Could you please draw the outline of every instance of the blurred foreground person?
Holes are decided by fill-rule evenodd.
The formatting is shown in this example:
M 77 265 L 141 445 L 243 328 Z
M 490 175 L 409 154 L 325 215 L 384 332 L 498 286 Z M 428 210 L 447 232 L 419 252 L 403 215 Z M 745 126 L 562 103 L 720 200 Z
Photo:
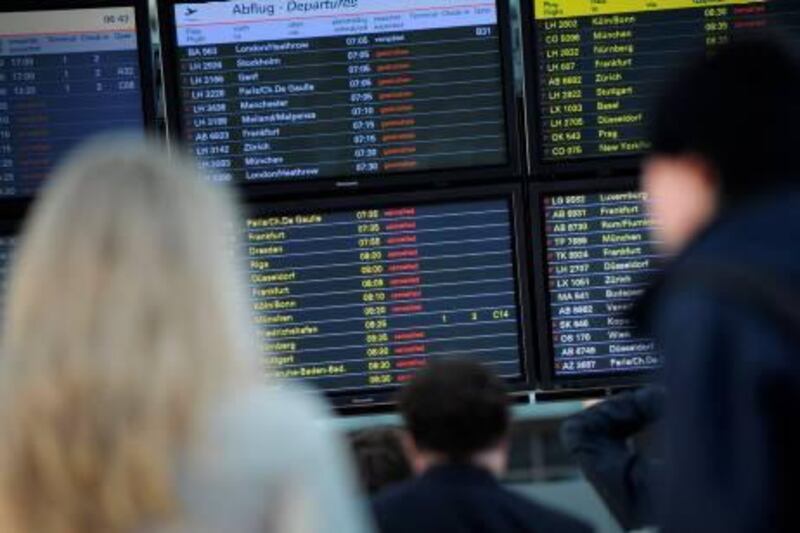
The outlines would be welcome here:
M 355 456 L 361 481 L 362 489 L 368 494 L 373 495 L 391 485 L 407 480 L 412 477 L 411 467 L 403 449 L 401 430 L 393 427 L 378 427 L 359 431 L 351 436 L 350 443 Z
M 675 79 L 660 107 L 652 137 L 654 154 L 644 163 L 642 185 L 652 198 L 652 210 L 664 248 L 677 256 L 644 306 L 644 318 L 660 341 L 666 363 L 667 469 L 664 524 L 666 531 L 743 532 L 800 530 L 800 516 L 796 509 L 796 485 L 800 470 L 800 434 L 791 428 L 800 402 L 800 68 L 792 51 L 775 42 L 761 40 L 734 44 L 698 61 Z
M 191 164 L 171 161 L 157 148 L 123 140 L 88 148 L 59 170 L 36 205 L 16 257 L 8 293 L 0 381 L 0 531 L 19 533 L 106 533 L 163 531 L 220 532 L 364 532 L 338 441 L 313 425 L 325 412 L 308 394 L 266 390 L 256 356 L 235 260 L 225 244 L 235 220 L 234 208 L 221 189 L 213 189 L 196 177 Z
M 421 371 L 401 393 L 400 407 L 408 432 L 405 444 L 417 478 L 382 492 L 373 502 L 380 530 L 384 533 L 431 533 L 458 532 L 462 533 L 547 532 L 567 533 L 589 531 L 588 527 L 577 521 L 539 506 L 501 486 L 498 479 L 506 470 L 510 418 L 506 389 L 503 383 L 478 363 L 461 361 L 431 362 L 429 367 Z

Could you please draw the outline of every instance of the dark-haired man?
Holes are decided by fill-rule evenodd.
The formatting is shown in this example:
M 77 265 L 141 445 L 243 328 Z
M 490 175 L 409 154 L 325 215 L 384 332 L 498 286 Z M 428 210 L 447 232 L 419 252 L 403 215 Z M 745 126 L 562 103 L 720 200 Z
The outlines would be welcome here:
M 539 506 L 503 488 L 497 479 L 506 469 L 510 416 L 504 384 L 478 363 L 462 361 L 435 362 L 419 373 L 400 395 L 400 407 L 408 433 L 406 448 L 418 477 L 381 493 L 373 503 L 380 530 L 384 533 L 471 533 L 582 532 L 590 530 L 577 521 Z
M 800 469 L 800 434 L 792 427 L 800 402 L 800 68 L 792 51 L 776 42 L 761 40 L 733 44 L 697 61 L 676 77 L 661 105 L 652 135 L 653 153 L 644 164 L 642 186 L 650 195 L 663 246 L 677 256 L 645 306 L 645 318 L 660 341 L 666 362 L 668 454 L 664 521 L 665 530 L 684 532 L 800 531 L 800 515 L 796 510 L 796 482 Z

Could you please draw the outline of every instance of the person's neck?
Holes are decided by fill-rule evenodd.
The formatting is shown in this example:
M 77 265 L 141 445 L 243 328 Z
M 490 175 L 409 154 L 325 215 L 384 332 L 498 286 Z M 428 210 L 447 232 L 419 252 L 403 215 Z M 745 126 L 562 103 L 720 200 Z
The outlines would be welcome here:
M 465 461 L 457 462 L 443 454 L 436 452 L 424 452 L 419 455 L 416 462 L 417 463 L 416 470 L 420 475 L 435 467 L 439 466 L 457 464 L 464 464 L 487 471 L 497 478 L 501 477 L 505 473 L 506 467 L 506 454 L 504 449 L 494 448 L 489 450 L 483 451 L 472 455 Z

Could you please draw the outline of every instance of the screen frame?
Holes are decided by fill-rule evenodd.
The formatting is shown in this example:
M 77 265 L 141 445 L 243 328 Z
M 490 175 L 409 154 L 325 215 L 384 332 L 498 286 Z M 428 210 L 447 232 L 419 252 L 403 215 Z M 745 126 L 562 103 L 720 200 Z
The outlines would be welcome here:
M 286 180 L 242 182 L 233 182 L 232 185 L 248 194 L 281 196 L 296 193 L 333 191 L 345 192 L 354 190 L 377 192 L 395 187 L 414 185 L 464 185 L 482 180 L 517 181 L 523 174 L 523 155 L 521 135 L 518 125 L 518 104 L 515 92 L 512 30 L 509 0 L 494 0 L 497 6 L 502 90 L 506 127 L 507 163 L 489 166 L 450 168 L 393 173 L 383 173 L 360 176 L 347 175 L 315 178 L 298 181 Z M 190 151 L 190 146 L 183 140 L 180 110 L 181 104 L 179 78 L 178 51 L 174 5 L 188 2 L 184 0 L 159 0 L 158 13 L 161 50 L 161 59 L 168 142 L 171 147 Z M 196 0 L 190 3 L 213 3 L 219 0 Z
M 546 65 L 539 60 L 539 48 L 537 44 L 538 32 L 536 25 L 534 0 L 520 0 L 520 11 L 522 35 L 523 75 L 525 90 L 525 119 L 526 133 L 525 140 L 529 175 L 535 180 L 549 181 L 568 178 L 577 179 L 585 178 L 589 173 L 608 178 L 625 178 L 631 167 L 636 169 L 647 153 L 615 156 L 596 156 L 570 160 L 546 161 L 541 151 L 544 144 L 543 132 L 540 124 L 541 114 L 541 93 L 538 82 L 540 70 Z
M 659 371 L 654 369 L 633 371 L 621 375 L 603 374 L 592 376 L 557 376 L 554 371 L 555 351 L 552 336 L 550 304 L 551 300 L 548 285 L 547 264 L 545 240 L 545 212 L 543 202 L 544 197 L 560 194 L 590 194 L 639 191 L 638 179 L 633 177 L 599 180 L 598 179 L 531 184 L 529 206 L 531 215 L 533 244 L 533 283 L 537 321 L 535 327 L 537 333 L 539 358 L 538 365 L 538 381 L 540 390 L 547 392 L 575 392 L 636 386 L 652 382 Z
M 513 185 L 488 186 L 452 189 L 435 192 L 419 191 L 395 194 L 357 195 L 314 198 L 302 201 L 274 203 L 264 199 L 246 201 L 242 209 L 247 216 L 263 216 L 320 211 L 333 211 L 388 207 L 406 204 L 425 205 L 478 201 L 505 200 L 509 205 L 511 220 L 512 258 L 516 283 L 516 300 L 519 337 L 520 372 L 518 377 L 505 380 L 512 394 L 528 394 L 535 387 L 536 345 L 534 338 L 532 311 L 529 299 L 529 274 L 526 241 L 525 201 L 521 184 Z M 395 403 L 394 396 L 401 386 L 393 386 L 368 389 L 360 388 L 335 391 L 323 391 L 332 404 L 342 413 L 350 414 L 391 409 Z
M 18 219 L 10 219 L 4 218 L 0 220 L 0 237 L 5 238 L 13 237 L 19 239 L 22 235 L 20 228 L 22 222 Z
M 0 238 L 14 238 L 18 241 L 15 246 L 15 251 L 18 250 L 21 244 L 20 240 L 23 234 L 20 231 L 21 219 L 2 219 L 0 222 Z M 0 302 L 0 330 L 4 325 L 7 298 L 8 294 L 6 289 Z M 15 265 L 15 261 L 13 257 L 12 260 L 7 262 L 5 266 L 7 275 L 6 279 L 0 279 L 0 283 L 5 284 L 7 289 L 10 277 L 13 276 L 13 269 Z
M 33 3 L 27 0 L 4 0 L 0 6 L 0 14 L 11 12 L 32 12 L 41 11 L 95 9 L 126 7 L 134 8 L 135 14 L 137 46 L 138 50 L 141 99 L 143 115 L 144 134 L 155 136 L 158 131 L 158 119 L 154 63 L 151 26 L 149 18 L 148 0 L 43 0 Z M 6 208 L 13 212 L 25 211 L 24 205 L 32 201 L 38 195 L 36 193 L 9 197 L 0 197 L 0 209 L 5 216 Z

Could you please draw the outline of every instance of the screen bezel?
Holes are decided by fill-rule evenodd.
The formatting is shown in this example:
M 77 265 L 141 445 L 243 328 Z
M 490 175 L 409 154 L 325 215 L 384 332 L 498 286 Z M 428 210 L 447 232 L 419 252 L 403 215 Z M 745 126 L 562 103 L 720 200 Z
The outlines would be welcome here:
M 16 245 L 15 250 L 19 248 L 20 243 L 19 240 L 22 234 L 20 233 L 21 219 L 2 219 L 0 222 L 0 238 L 16 238 L 18 242 Z M 0 331 L 4 325 L 6 305 L 6 298 L 8 293 L 6 292 L 0 300 Z M 6 273 L 12 275 L 15 263 L 13 259 L 6 264 Z M 0 283 L 8 284 L 9 278 L 4 279 L 0 279 Z
M 135 13 L 137 45 L 139 58 L 139 68 L 141 99 L 143 115 L 144 132 L 154 136 L 157 132 L 157 119 L 155 77 L 152 47 L 152 34 L 148 9 L 148 0 L 44 0 L 33 3 L 27 0 L 4 0 L 0 6 L 0 14 L 7 12 L 28 12 L 62 10 L 101 9 L 105 8 L 130 7 L 134 9 Z M 4 214 L 7 208 L 12 211 L 25 211 L 24 206 L 36 197 L 35 193 L 8 197 L 0 197 L 0 207 Z
M 548 288 L 547 262 L 545 241 L 545 214 L 543 202 L 544 197 L 559 194 L 589 194 L 622 192 L 639 190 L 637 178 L 629 177 L 616 179 L 571 181 L 533 184 L 530 193 L 529 204 L 533 234 L 533 272 L 537 323 L 535 328 L 537 333 L 539 358 L 538 365 L 539 389 L 545 391 L 581 391 L 641 385 L 652 381 L 659 370 L 638 370 L 623 374 L 602 374 L 590 376 L 556 376 L 554 368 L 555 351 L 552 338 L 550 305 L 551 300 Z
M 550 181 L 558 179 L 580 179 L 591 173 L 608 178 L 623 178 L 630 174 L 629 169 L 637 167 L 646 154 L 640 154 L 613 156 L 598 156 L 568 160 L 549 161 L 545 160 L 541 151 L 544 144 L 543 132 L 540 126 L 541 110 L 541 93 L 538 82 L 538 74 L 544 65 L 539 59 L 537 41 L 538 31 L 536 27 L 534 0 L 520 0 L 522 36 L 523 41 L 521 49 L 523 56 L 524 83 L 525 87 L 526 141 L 529 175 L 535 180 Z
M 365 196 L 323 197 L 294 202 L 272 203 L 263 199 L 245 202 L 244 211 L 248 216 L 257 216 L 326 211 L 354 210 L 364 208 L 379 208 L 407 204 L 424 205 L 489 200 L 503 200 L 508 202 L 511 218 L 512 258 L 516 283 L 516 299 L 519 334 L 520 372 L 518 376 L 506 381 L 512 393 L 526 393 L 533 389 L 536 363 L 532 313 L 528 296 L 528 271 L 524 209 L 525 203 L 521 185 L 503 185 L 453 189 L 436 192 L 414 192 L 395 194 L 384 194 Z M 365 411 L 391 409 L 395 402 L 394 397 L 400 386 L 393 386 L 369 389 L 359 388 L 325 393 L 329 399 L 338 410 L 346 414 Z
M 501 75 L 507 144 L 507 162 L 500 165 L 474 167 L 462 167 L 360 176 L 347 175 L 317 178 L 302 181 L 282 180 L 262 182 L 234 182 L 234 186 L 250 194 L 281 196 L 299 192 L 346 191 L 352 190 L 377 192 L 394 187 L 429 184 L 438 186 L 458 184 L 463 185 L 480 180 L 513 181 L 521 177 L 523 164 L 514 79 L 511 22 L 508 0 L 495 0 L 497 6 L 498 26 L 500 41 Z M 159 24 L 168 138 L 171 145 L 190 151 L 188 144 L 183 141 L 180 110 L 181 104 L 180 94 L 177 41 L 174 6 L 187 0 L 164 0 L 158 2 Z M 198 0 L 191 3 L 212 3 L 216 0 Z

